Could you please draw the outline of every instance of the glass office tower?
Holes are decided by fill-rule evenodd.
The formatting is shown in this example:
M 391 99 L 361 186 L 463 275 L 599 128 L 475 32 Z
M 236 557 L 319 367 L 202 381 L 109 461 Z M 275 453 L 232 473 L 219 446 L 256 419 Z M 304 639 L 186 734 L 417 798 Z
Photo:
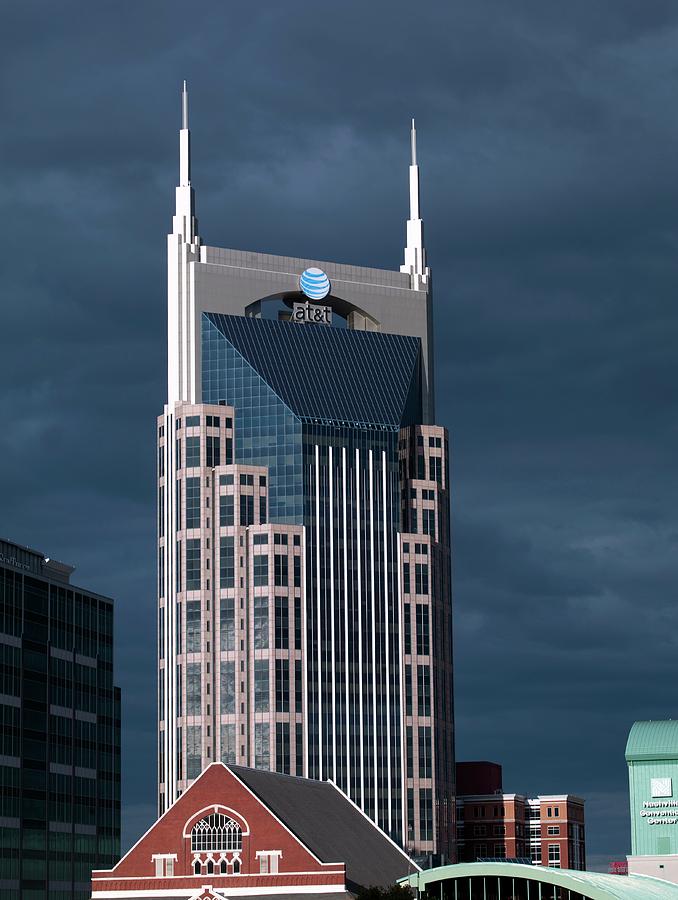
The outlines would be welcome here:
M 434 424 L 430 273 L 425 263 L 414 136 L 410 172 L 411 212 L 404 266 L 398 272 L 206 247 L 198 237 L 190 178 L 187 96 L 184 92 L 184 119 L 180 137 L 180 179 L 173 230 L 168 239 L 168 402 L 158 422 L 159 804 L 161 812 L 214 759 L 334 781 L 393 838 L 415 851 L 454 854 L 454 780 L 448 446 L 446 430 Z
M 118 860 L 120 852 L 120 691 L 113 684 L 113 601 L 72 586 L 68 581 L 73 568 L 49 559 L 33 550 L 0 540 L 0 833 L 0 882 L 3 900 L 71 900 L 90 897 L 92 868 L 108 867 Z

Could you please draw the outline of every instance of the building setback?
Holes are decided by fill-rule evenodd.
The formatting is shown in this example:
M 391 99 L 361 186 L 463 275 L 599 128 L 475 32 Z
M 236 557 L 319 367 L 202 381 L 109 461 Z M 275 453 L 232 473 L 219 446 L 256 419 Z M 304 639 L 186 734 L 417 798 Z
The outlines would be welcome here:
M 416 852 L 454 853 L 454 781 L 448 435 L 434 420 L 431 281 L 424 253 L 414 129 L 410 173 L 410 216 L 405 261 L 399 272 L 207 247 L 198 236 L 190 174 L 187 96 L 184 90 L 176 212 L 168 242 L 168 402 L 158 421 L 159 762 L 159 812 L 163 812 L 207 765 L 215 760 L 333 781 L 387 833 Z
M 3 900 L 37 899 L 66 900 L 88 897 L 92 867 L 112 864 L 119 856 L 120 832 L 120 691 L 113 684 L 113 601 L 69 584 L 72 568 L 27 548 L 0 539 L 0 882 Z
M 111 870 L 92 872 L 92 900 L 165 897 L 208 900 L 238 897 L 257 898 L 274 897 L 286 900 L 302 896 L 309 898 L 347 897 L 371 885 L 386 887 L 419 868 L 333 784 L 213 762 Z

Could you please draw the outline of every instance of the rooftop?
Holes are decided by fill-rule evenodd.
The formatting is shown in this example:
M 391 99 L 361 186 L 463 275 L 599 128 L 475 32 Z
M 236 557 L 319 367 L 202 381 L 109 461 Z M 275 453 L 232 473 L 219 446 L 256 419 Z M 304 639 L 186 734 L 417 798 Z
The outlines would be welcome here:
M 638 721 L 634 723 L 629 734 L 625 754 L 627 761 L 658 759 L 678 759 L 678 720 L 658 720 Z

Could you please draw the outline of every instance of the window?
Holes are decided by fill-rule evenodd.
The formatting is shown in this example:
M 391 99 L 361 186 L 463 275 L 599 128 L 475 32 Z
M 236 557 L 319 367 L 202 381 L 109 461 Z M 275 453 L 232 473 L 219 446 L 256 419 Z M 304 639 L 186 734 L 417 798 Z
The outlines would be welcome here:
M 555 826 L 549 825 L 547 829 L 547 834 L 550 835 L 555 836 L 560 834 L 560 828 L 559 826 Z
M 199 653 L 201 648 L 201 604 L 199 600 L 197 601 L 186 601 L 186 653 Z
M 232 494 L 225 494 L 219 496 L 220 527 L 229 527 L 234 525 L 234 498 Z
M 289 649 L 289 601 L 287 597 L 281 596 L 275 596 L 275 649 L 284 650 Z
M 419 665 L 417 669 L 418 703 L 418 715 L 431 716 L 431 707 L 430 674 L 429 667 Z
M 254 524 L 254 497 L 250 494 L 241 494 L 240 499 L 240 525 L 244 527 Z
M 263 524 L 266 522 L 267 516 L 267 501 L 265 496 L 260 496 L 259 501 L 259 522 Z
M 560 850 L 560 845 L 556 843 L 557 844 L 548 844 L 548 866 L 555 868 L 560 868 L 561 859 Z
M 412 726 L 406 726 L 406 770 L 408 779 L 414 777 L 413 739 L 413 730 Z
M 473 825 L 473 835 L 482 837 L 486 836 L 487 830 L 487 826 L 483 824 Z
M 295 712 L 302 712 L 303 696 L 302 664 L 301 660 L 295 658 L 294 663 L 295 691 Z
M 430 653 L 430 644 L 429 609 L 427 604 L 418 604 L 416 606 L 417 649 L 417 654 L 422 655 L 426 655 Z
M 164 487 L 158 487 L 158 535 L 160 538 L 164 536 L 165 532 L 165 496 Z
M 559 817 L 559 807 L 555 806 L 557 807 L 554 807 L 554 815 L 555 817 Z
M 409 664 L 405 664 L 405 714 L 412 716 L 412 711 L 413 694 L 412 685 L 412 666 Z
M 199 663 L 187 663 L 186 668 L 186 714 L 189 715 L 199 716 L 201 712 L 201 664 Z
M 230 588 L 234 587 L 235 579 L 235 565 L 234 538 L 231 536 L 220 537 L 220 588 Z
M 207 435 L 206 442 L 206 466 L 212 468 L 220 465 L 220 438 L 216 435 Z
M 266 596 L 255 596 L 253 603 L 253 636 L 255 649 L 267 649 L 269 646 L 269 598 Z
M 290 727 L 289 722 L 276 722 L 276 771 L 285 774 L 290 774 Z
M 288 586 L 288 559 L 286 554 L 276 554 L 274 556 L 274 572 L 275 586 Z
M 416 594 L 424 595 L 429 593 L 428 563 L 415 563 L 415 588 Z
M 268 722 L 255 722 L 254 729 L 255 763 L 255 767 L 267 769 L 270 767 L 270 726 Z
M 404 616 L 404 632 L 403 636 L 404 642 L 404 654 L 411 654 L 411 606 L 409 603 L 405 603 L 403 608 Z
M 506 849 L 504 843 L 500 844 L 494 844 L 494 856 L 497 858 L 506 858 Z
M 431 730 L 430 726 L 423 726 L 418 729 L 419 778 L 432 778 L 432 759 Z
M 192 779 L 198 777 L 201 771 L 201 749 L 202 745 L 201 738 L 201 725 L 189 726 L 186 728 L 187 740 L 187 778 Z
M 214 813 L 197 822 L 191 832 L 191 852 L 213 852 L 234 851 L 242 849 L 242 832 L 239 824 L 229 817 L 220 813 Z
M 301 609 L 301 597 L 294 597 L 294 645 L 295 649 L 301 649 L 302 643 L 302 632 Z
M 185 528 L 196 528 L 200 527 L 200 512 L 201 502 L 200 477 L 190 477 L 186 479 L 186 509 Z
M 235 649 L 235 600 L 232 598 L 220 598 L 220 650 L 227 651 Z
M 275 678 L 276 712 L 289 712 L 290 689 L 289 688 L 289 659 L 275 659 Z
M 201 581 L 201 542 L 199 538 L 197 539 L 186 539 L 186 590 L 199 590 Z
M 181 469 L 181 440 L 177 439 L 175 442 L 175 448 L 176 468 L 177 470 Z
M 410 563 L 406 562 L 403 566 L 403 593 L 410 593 L 411 589 L 410 576 Z
M 221 761 L 226 764 L 236 764 L 236 728 L 235 724 L 221 724 L 220 728 L 221 736 Z
M 240 475 L 240 484 L 246 486 L 250 486 L 254 484 L 254 476 L 251 474 L 246 474 L 244 473 Z
M 253 545 L 257 546 L 266 545 L 268 544 L 268 535 L 264 533 L 265 534 L 253 534 Z
M 235 667 L 235 661 L 221 661 L 220 665 L 220 710 L 221 714 L 235 714 L 236 692 Z
M 294 587 L 301 587 L 301 557 L 296 554 L 293 558 L 293 564 L 294 570 L 293 575 L 294 583 Z
M 194 436 L 185 438 L 185 464 L 187 468 L 196 467 L 200 467 L 200 440 L 199 436 Z
M 268 554 L 255 554 L 253 557 L 253 572 L 254 586 L 268 586 Z
M 441 457 L 435 456 L 431 456 L 429 462 L 429 480 L 439 482 L 437 483 L 442 483 L 442 461 Z
M 505 836 L 505 826 L 503 825 L 495 825 L 493 828 L 493 834 L 496 836 Z
M 422 524 L 423 532 L 431 536 L 432 540 L 436 540 L 435 517 L 435 509 L 423 509 L 422 514 Z
M 255 712 L 265 712 L 269 711 L 269 663 L 267 659 L 254 659 L 254 688 Z M 259 762 L 255 764 L 259 767 Z
M 420 837 L 422 841 L 433 841 L 433 815 L 432 792 L 431 788 L 424 788 L 419 790 L 420 812 Z
M 230 474 L 219 475 L 219 483 L 221 486 L 234 485 L 234 477 L 232 473 L 228 473 Z
M 198 426 L 200 425 L 200 415 L 192 415 L 190 416 L 186 416 L 185 421 L 185 428 L 191 427 Z

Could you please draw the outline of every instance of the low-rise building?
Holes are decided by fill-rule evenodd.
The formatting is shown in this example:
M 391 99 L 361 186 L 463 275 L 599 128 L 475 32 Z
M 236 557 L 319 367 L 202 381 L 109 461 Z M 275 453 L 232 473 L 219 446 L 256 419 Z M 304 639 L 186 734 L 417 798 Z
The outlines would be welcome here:
M 458 858 L 461 863 L 487 859 L 518 859 L 549 867 L 582 870 L 586 868 L 584 802 L 581 798 L 567 794 L 544 795 L 531 798 L 524 795 L 503 792 L 501 765 L 489 762 L 462 762 L 457 765 L 457 818 Z

